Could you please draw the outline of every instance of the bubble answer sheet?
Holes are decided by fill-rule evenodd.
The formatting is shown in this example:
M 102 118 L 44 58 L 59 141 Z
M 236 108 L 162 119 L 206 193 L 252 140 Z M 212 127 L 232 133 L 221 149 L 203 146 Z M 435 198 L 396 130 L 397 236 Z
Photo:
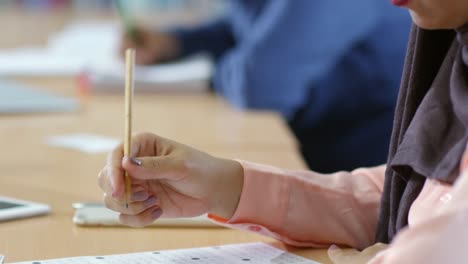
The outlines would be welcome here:
M 116 255 L 77 257 L 38 261 L 18 262 L 12 264 L 125 264 L 129 263 L 136 264 L 153 264 L 151 263 L 177 264 L 249 264 L 319 264 L 318 263 L 273 247 L 263 243 L 247 243 L 245 244 L 236 244 L 210 247 L 160 251 L 136 253 Z

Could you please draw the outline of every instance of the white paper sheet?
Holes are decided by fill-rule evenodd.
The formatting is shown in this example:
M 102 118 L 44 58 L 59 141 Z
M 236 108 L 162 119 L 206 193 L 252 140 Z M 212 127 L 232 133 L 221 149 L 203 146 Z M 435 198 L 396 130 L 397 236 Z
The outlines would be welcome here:
M 68 258 L 52 260 L 21 262 L 16 264 L 88 264 L 118 264 L 139 263 L 150 264 L 154 263 L 175 264 L 242 264 L 250 263 L 251 264 L 317 264 L 317 262 L 280 250 L 263 243 L 249 243 L 245 244 L 237 244 L 211 247 L 187 249 L 148 252 L 118 255 Z
M 46 48 L 30 47 L 7 50 L 0 50 L 0 76 L 73 76 L 84 72 L 88 74 L 91 86 L 97 91 L 123 91 L 124 64 L 118 53 L 118 45 L 121 32 L 117 24 L 101 23 L 72 23 L 59 32 L 51 36 Z M 187 91 L 191 92 L 205 91 L 213 71 L 213 64 L 209 57 L 201 54 L 196 56 L 175 62 L 166 64 L 149 66 L 138 66 L 135 70 L 135 92 L 146 91 Z
M 34 48 L 17 48 L 19 49 L 7 50 L 0 50 L 0 75 L 3 76 L 71 76 L 80 73 L 86 65 L 85 60 L 75 56 L 58 55 L 46 49 Z
M 120 140 L 114 138 L 91 134 L 85 133 L 75 133 L 66 135 L 54 136 L 47 139 L 47 144 L 51 146 L 72 149 L 80 151 L 87 153 L 103 153 L 107 152 L 111 150 L 119 144 Z
M 202 55 L 196 55 L 181 61 L 151 66 L 136 66 L 134 75 L 135 83 L 135 93 L 146 92 L 202 92 L 206 91 L 209 85 L 209 80 L 212 73 L 212 64 L 206 56 Z M 90 65 L 84 72 L 85 72 L 91 87 L 96 92 L 113 92 L 124 93 L 123 85 L 124 81 L 125 65 L 119 58 L 112 60 L 105 60 Z

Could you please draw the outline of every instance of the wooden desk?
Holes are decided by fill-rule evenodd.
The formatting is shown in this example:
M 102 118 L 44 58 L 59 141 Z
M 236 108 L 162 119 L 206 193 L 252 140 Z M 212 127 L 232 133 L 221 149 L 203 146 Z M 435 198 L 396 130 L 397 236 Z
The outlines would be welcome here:
M 7 116 L 0 117 L 0 136 L 4 150 L 0 154 L 1 181 L 0 194 L 47 203 L 53 207 L 53 213 L 49 216 L 4 223 L 0 223 L 0 252 L 6 254 L 8 261 L 64 257 L 74 255 L 99 255 L 116 253 L 205 246 L 219 244 L 263 241 L 273 243 L 271 239 L 244 232 L 225 229 L 191 229 L 169 228 L 136 229 L 124 228 L 81 228 L 73 225 L 71 202 L 100 200 L 102 195 L 96 184 L 96 173 L 104 166 L 105 154 L 92 155 L 46 146 L 45 141 L 48 136 L 82 131 L 120 137 L 122 133 L 122 96 L 97 96 L 91 98 L 81 112 L 66 114 L 50 114 Z M 135 130 L 152 131 L 186 142 L 213 153 L 229 157 L 239 157 L 282 166 L 300 168 L 304 166 L 299 156 L 294 150 L 293 140 L 284 125 L 276 115 L 269 113 L 244 113 L 233 110 L 220 99 L 209 95 L 154 95 L 135 97 Z M 297 252 L 302 255 L 324 261 L 322 251 L 306 250 Z M 65 87 L 63 92 L 67 94 L 67 80 L 57 80 L 57 84 Z
M 87 132 L 122 138 L 123 128 L 123 96 L 93 96 L 87 100 L 80 111 L 75 113 L 0 116 L 0 136 L 2 144 L 0 155 L 0 194 L 50 204 L 53 211 L 51 215 L 36 218 L 0 223 L 0 254 L 6 254 L 6 262 L 84 255 L 98 255 L 205 246 L 224 244 L 263 241 L 283 247 L 280 243 L 268 238 L 245 232 L 225 229 L 154 228 L 141 229 L 121 228 L 85 228 L 75 226 L 72 222 L 73 210 L 71 206 L 72 202 L 101 200 L 102 194 L 96 185 L 96 175 L 104 164 L 105 154 L 90 155 L 74 151 L 50 147 L 44 143 L 49 136 L 78 132 Z M 278 116 L 268 112 L 244 113 L 232 109 L 220 99 L 206 94 L 202 95 L 155 95 L 135 97 L 134 131 L 151 131 L 191 145 L 217 155 L 233 158 L 240 158 L 290 168 L 305 168 L 304 163 L 296 151 L 295 141 Z M 69 78 L 21 78 L 21 82 L 43 87 L 61 94 L 70 95 L 75 93 L 73 80 Z M 329 262 L 324 250 L 312 250 L 288 249 L 293 252 L 325 263 Z

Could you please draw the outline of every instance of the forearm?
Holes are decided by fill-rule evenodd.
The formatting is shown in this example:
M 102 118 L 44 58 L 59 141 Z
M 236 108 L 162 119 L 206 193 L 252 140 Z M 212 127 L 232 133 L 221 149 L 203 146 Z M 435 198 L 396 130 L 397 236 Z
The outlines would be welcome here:
M 296 246 L 305 246 L 324 247 L 334 243 L 360 248 L 367 246 L 373 242 L 383 180 L 383 167 L 355 171 L 351 173 L 341 172 L 329 175 L 325 175 L 307 171 L 290 171 L 246 162 L 242 162 L 244 169 L 244 179 L 243 188 L 238 207 L 232 218 L 223 223 L 230 227 L 249 230 L 270 236 Z

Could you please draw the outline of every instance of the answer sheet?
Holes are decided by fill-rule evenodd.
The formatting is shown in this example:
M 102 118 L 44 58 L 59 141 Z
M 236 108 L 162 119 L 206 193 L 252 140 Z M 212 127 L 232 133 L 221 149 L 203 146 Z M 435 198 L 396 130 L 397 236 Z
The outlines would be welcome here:
M 236 244 L 210 247 L 160 251 L 115 255 L 69 258 L 39 261 L 19 262 L 15 264 L 124 264 L 128 263 L 139 264 L 164 263 L 171 264 L 190 264 L 194 263 L 199 264 L 244 264 L 248 263 L 253 264 L 316 264 L 318 263 L 273 247 L 263 243 L 249 243 L 245 244 Z

